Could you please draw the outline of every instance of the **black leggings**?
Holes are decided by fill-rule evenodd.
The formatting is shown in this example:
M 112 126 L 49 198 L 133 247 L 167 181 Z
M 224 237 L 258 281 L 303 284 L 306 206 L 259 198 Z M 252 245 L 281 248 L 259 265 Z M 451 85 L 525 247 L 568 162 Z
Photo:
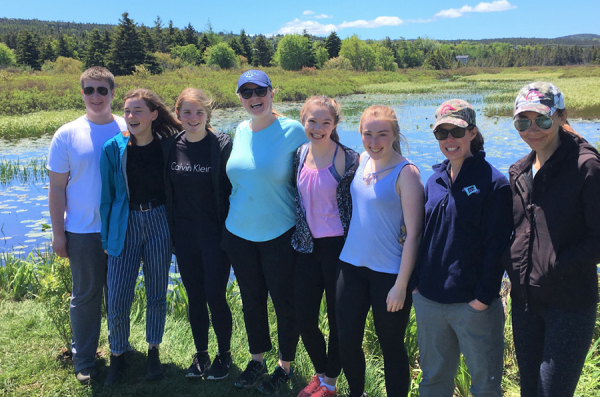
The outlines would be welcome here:
M 268 295 L 270 295 L 274 306 L 277 319 L 277 330 L 280 358 L 284 361 L 294 361 L 299 336 L 296 323 L 293 298 L 295 259 L 295 252 L 291 245 L 291 237 L 295 228 L 289 230 L 277 238 L 264 242 L 254 242 L 238 237 L 223 227 L 223 241 L 222 245 L 232 264 L 239 287 L 243 305 L 244 320 L 251 354 L 259 354 L 269 351 L 272 347 L 268 321 L 267 302 Z
M 314 239 L 314 245 L 313 252 L 308 254 L 296 253 L 296 269 L 295 292 L 296 313 L 298 326 L 304 345 L 318 374 L 324 373 L 328 378 L 337 378 L 341 371 L 341 365 L 339 357 L 338 331 L 335 311 L 336 287 L 336 274 L 338 259 L 344 244 L 344 237 L 340 236 Z M 323 335 L 319 327 L 319 316 L 323 292 L 326 292 L 327 317 L 329 328 L 329 341 L 327 346 Z
M 232 315 L 226 297 L 226 290 L 231 267 L 224 252 L 220 249 L 221 230 L 200 236 L 196 225 L 190 222 L 176 220 L 174 239 L 176 255 L 182 280 L 188 295 L 188 315 L 196 349 L 200 352 L 208 350 L 208 338 L 210 322 L 207 304 L 210 309 L 212 320 L 213 328 L 217 337 L 219 352 L 224 353 L 229 351 L 232 332 Z
M 523 303 L 512 300 L 513 331 L 514 341 L 520 375 L 521 397 L 564 397 L 573 396 L 588 352 L 594 331 L 596 315 L 596 305 L 573 307 L 567 309 L 547 308 L 542 308 L 535 314 L 530 311 L 525 312 Z
M 337 284 L 337 293 L 336 308 L 339 336 L 340 359 L 352 395 L 359 395 L 364 391 L 365 379 L 365 360 L 362 344 L 366 319 L 369 309 L 372 308 L 375 329 L 381 346 L 384 362 L 385 382 L 388 396 L 407 396 L 410 382 L 410 371 L 408 358 L 404 345 L 404 336 L 412 304 L 412 295 L 408 290 L 403 308 L 396 312 L 388 312 L 386 301 L 388 293 L 395 283 L 397 275 L 377 272 L 367 268 L 354 266 L 339 260 Z

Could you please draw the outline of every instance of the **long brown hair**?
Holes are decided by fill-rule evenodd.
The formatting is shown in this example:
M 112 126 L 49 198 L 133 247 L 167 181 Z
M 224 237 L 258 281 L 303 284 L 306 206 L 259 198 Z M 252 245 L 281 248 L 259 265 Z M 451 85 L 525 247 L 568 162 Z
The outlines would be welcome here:
M 341 117 L 341 108 L 339 104 L 333 99 L 326 96 L 314 96 L 307 99 L 302 107 L 300 111 L 300 119 L 302 124 L 304 125 L 308 110 L 313 106 L 322 107 L 327 109 L 330 113 L 333 118 L 334 127 L 331 133 L 330 138 L 335 142 L 339 144 L 339 135 L 337 132 L 337 125 L 340 121 Z
M 405 137 L 401 134 L 398 120 L 394 110 L 387 106 L 381 105 L 374 105 L 366 108 L 360 119 L 359 126 L 359 132 L 362 134 L 363 123 L 366 118 L 371 117 L 380 120 L 388 121 L 391 125 L 392 132 L 395 138 L 394 142 L 392 144 L 393 150 L 400 154 L 402 154 L 400 143 L 402 142 L 408 148 L 408 143 Z
M 556 112 L 558 116 L 562 118 L 564 115 L 565 119 L 565 123 L 560 126 L 559 129 L 576 137 L 583 139 L 583 137 L 574 130 L 570 125 L 568 121 L 569 120 L 566 120 L 568 112 L 566 109 L 557 109 Z
M 192 102 L 196 103 L 200 105 L 205 109 L 206 113 L 206 121 L 205 128 L 206 130 L 214 133 L 215 131 L 210 122 L 212 114 L 212 101 L 202 90 L 195 88 L 190 87 L 183 90 L 177 99 L 175 105 L 175 109 L 177 114 L 177 118 L 180 119 L 180 114 L 182 106 L 184 101 Z
M 155 138 L 160 137 L 165 138 L 183 130 L 181 123 L 165 105 L 158 95 L 147 89 L 140 88 L 128 92 L 124 98 L 124 103 L 129 99 L 139 99 L 144 100 L 151 112 L 156 110 L 158 114 L 157 118 L 152 121 L 151 128 L 152 134 Z M 135 136 L 130 133 L 130 144 L 135 146 L 136 144 Z

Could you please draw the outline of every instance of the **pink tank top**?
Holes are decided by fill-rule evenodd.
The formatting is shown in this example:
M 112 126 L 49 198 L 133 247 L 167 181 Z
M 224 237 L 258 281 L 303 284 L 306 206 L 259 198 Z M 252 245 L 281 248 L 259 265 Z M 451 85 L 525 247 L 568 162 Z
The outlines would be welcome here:
M 332 237 L 344 235 L 344 231 L 341 221 L 337 201 L 336 191 L 338 184 L 338 180 L 333 176 L 332 171 L 336 173 L 333 163 L 330 167 L 319 169 L 313 169 L 308 167 L 304 164 L 300 172 L 298 180 L 298 185 L 303 206 L 305 211 L 307 223 L 314 238 Z

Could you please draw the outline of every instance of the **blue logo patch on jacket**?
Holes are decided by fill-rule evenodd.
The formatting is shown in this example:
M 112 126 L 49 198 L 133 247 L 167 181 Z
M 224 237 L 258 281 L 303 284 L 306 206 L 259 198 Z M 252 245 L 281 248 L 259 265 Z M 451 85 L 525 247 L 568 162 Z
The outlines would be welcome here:
M 474 185 L 472 185 L 464 188 L 463 189 L 467 195 L 468 196 L 470 196 L 472 194 L 477 194 L 481 191 Z

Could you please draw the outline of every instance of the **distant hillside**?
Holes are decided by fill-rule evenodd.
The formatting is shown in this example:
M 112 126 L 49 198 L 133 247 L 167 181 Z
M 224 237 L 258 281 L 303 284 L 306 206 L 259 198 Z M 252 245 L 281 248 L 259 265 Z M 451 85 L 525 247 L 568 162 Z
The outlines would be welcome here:
M 476 40 L 471 40 L 467 39 L 461 40 L 438 40 L 441 42 L 455 44 L 465 41 L 472 43 L 490 44 L 496 42 L 502 42 L 509 43 L 513 45 L 561 45 L 593 46 L 600 46 L 600 35 L 594 34 L 578 34 L 576 35 L 572 35 L 550 39 L 540 38 L 500 38 Z
M 21 30 L 27 30 L 33 33 L 37 33 L 43 36 L 48 35 L 56 35 L 59 31 L 65 34 L 79 36 L 83 35 L 85 32 L 89 32 L 96 28 L 101 32 L 105 30 L 109 30 L 112 31 L 116 25 L 108 24 L 83 23 L 73 22 L 51 21 L 43 21 L 36 19 L 24 19 L 0 18 L 0 34 L 12 32 L 17 32 Z

